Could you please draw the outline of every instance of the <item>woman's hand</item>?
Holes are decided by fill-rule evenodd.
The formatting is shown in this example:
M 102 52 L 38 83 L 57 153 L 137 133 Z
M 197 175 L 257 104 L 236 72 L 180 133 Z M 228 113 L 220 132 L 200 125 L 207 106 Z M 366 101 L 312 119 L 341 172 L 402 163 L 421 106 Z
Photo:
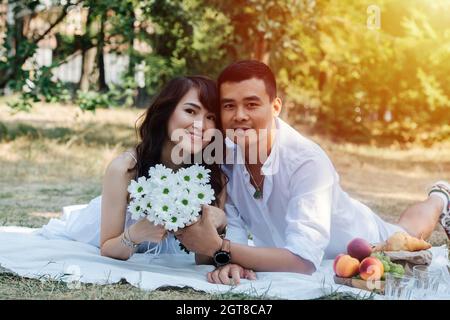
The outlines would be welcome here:
M 152 222 L 145 218 L 142 218 L 133 225 L 129 227 L 129 234 L 130 240 L 136 243 L 141 243 L 146 241 L 156 243 L 158 243 L 164 239 L 167 235 L 167 231 L 164 227 L 160 225 L 156 225 Z
M 207 277 L 208 282 L 217 284 L 232 285 L 236 285 L 240 284 L 240 279 L 256 280 L 256 273 L 252 270 L 246 269 L 236 264 L 229 264 L 218 268 L 211 272 L 208 272 Z

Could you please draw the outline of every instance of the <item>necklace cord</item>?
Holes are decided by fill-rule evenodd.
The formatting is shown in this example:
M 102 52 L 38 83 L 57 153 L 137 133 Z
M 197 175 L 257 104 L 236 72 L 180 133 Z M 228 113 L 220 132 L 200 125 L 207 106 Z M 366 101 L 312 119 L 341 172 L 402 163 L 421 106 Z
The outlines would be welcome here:
M 255 185 L 256 186 L 255 189 L 259 191 L 261 191 L 260 185 L 261 186 L 264 180 L 264 175 L 259 184 L 256 183 L 256 181 L 253 176 L 251 172 L 247 166 L 247 164 L 245 164 L 246 168 L 250 175 L 251 179 Z

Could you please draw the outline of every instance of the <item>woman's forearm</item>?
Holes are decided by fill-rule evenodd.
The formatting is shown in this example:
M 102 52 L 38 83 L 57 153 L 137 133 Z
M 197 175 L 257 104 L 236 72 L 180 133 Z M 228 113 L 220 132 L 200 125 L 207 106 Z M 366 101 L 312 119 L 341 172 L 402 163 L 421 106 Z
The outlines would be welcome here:
M 103 256 L 105 256 L 116 259 L 125 260 L 129 259 L 134 253 L 135 250 L 133 248 L 129 247 L 122 243 L 122 238 L 123 234 L 122 234 L 118 236 L 118 237 L 110 239 L 106 241 L 102 244 L 100 249 L 102 257 Z
M 126 260 L 128 259 L 135 253 L 136 249 L 130 247 L 123 243 L 122 239 L 124 235 L 124 232 L 126 232 L 126 238 L 130 241 L 135 244 L 139 244 L 149 240 L 148 236 L 149 235 L 142 231 L 142 224 L 140 227 L 139 222 L 132 225 L 125 229 L 125 231 L 118 236 L 114 238 L 109 239 L 101 245 L 101 255 L 106 256 L 117 259 Z

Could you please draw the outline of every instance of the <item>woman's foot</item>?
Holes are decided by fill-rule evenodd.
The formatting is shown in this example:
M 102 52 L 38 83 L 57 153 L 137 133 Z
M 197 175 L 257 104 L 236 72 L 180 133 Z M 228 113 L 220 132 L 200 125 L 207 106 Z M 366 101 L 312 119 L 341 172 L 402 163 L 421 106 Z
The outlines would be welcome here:
M 429 196 L 433 195 L 438 197 L 442 199 L 444 204 L 442 212 L 440 216 L 440 223 L 444 229 L 446 233 L 448 238 L 450 239 L 450 183 L 443 181 L 438 181 L 431 187 L 428 193 Z

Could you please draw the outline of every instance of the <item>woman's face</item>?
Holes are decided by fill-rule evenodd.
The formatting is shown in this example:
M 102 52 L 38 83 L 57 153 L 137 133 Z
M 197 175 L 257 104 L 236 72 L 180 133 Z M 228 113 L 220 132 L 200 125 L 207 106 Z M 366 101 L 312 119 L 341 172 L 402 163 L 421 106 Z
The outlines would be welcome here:
M 215 115 L 203 106 L 198 97 L 198 90 L 192 87 L 178 103 L 169 119 L 168 126 L 168 134 L 169 138 L 186 152 L 193 153 L 199 152 L 209 144 L 210 140 L 204 134 L 206 130 L 215 128 Z

